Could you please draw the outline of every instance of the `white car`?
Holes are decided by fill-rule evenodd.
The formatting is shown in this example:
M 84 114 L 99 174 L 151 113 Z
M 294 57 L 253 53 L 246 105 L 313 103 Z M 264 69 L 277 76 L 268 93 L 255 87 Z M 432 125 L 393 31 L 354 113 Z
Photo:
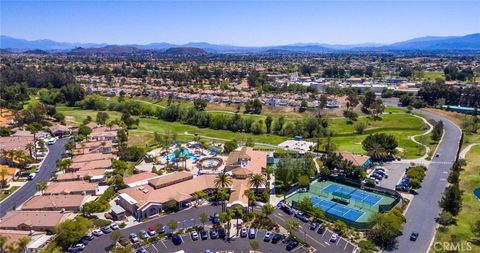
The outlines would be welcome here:
M 270 240 L 272 237 L 273 233 L 271 231 L 267 231 L 264 237 L 264 241 L 266 242 L 270 241 Z
M 100 229 L 96 229 L 92 231 L 92 234 L 98 237 L 104 234 L 103 233 Z
M 334 233 L 333 233 L 330 238 L 330 242 L 334 242 L 333 243 L 337 242 L 337 241 L 339 238 L 338 234 Z
M 37 173 L 30 173 L 28 177 L 28 180 L 33 180 L 35 178 L 36 174 Z
M 47 145 L 51 145 L 55 144 L 56 140 L 56 138 L 53 138 L 46 141 L 46 143 Z
M 115 223 L 114 223 L 109 227 L 113 230 L 118 230 L 119 228 L 119 226 Z
M 199 236 L 197 231 L 193 231 L 191 234 L 192 241 L 193 240 L 195 241 L 199 239 Z

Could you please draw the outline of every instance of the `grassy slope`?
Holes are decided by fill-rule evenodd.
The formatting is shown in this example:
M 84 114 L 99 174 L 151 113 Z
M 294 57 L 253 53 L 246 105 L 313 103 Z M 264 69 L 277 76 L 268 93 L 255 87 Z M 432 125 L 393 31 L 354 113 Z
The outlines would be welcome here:
M 364 153 L 360 143 L 368 134 L 381 131 L 395 135 L 398 139 L 400 147 L 406 151 L 404 155 L 408 158 L 414 158 L 422 155 L 416 144 L 408 139 L 409 136 L 421 133 L 425 130 L 425 126 L 421 120 L 410 115 L 404 114 L 404 110 L 397 108 L 387 108 L 386 112 L 393 112 L 389 114 L 382 115 L 382 120 L 374 121 L 362 116 L 359 120 L 367 123 L 368 127 L 364 133 L 360 135 L 355 134 L 354 128 L 354 124 L 348 124 L 346 118 L 330 118 L 329 128 L 333 130 L 335 134 L 333 140 L 336 145 L 338 150 Z M 153 132 L 164 132 L 167 130 L 175 131 L 178 135 L 179 140 L 191 140 L 193 137 L 186 135 L 195 133 L 204 136 L 226 139 L 232 139 L 242 135 L 246 138 L 252 136 L 255 142 L 273 144 L 278 144 L 289 138 L 273 135 L 256 135 L 241 133 L 235 133 L 225 130 L 213 130 L 206 128 L 200 128 L 175 122 L 168 122 L 152 118 L 140 118 L 140 123 L 139 128 L 131 131 L 130 145 L 140 145 L 151 144 L 153 140 Z M 96 111 L 62 106 L 57 106 L 57 110 L 67 116 L 72 117 L 75 122 L 81 122 L 88 115 L 95 119 Z M 120 118 L 120 112 L 109 112 L 111 119 Z M 266 116 L 248 115 L 256 119 Z
M 435 242 L 446 242 L 450 241 L 450 235 L 456 235 L 459 241 L 465 243 L 473 237 L 470 227 L 476 221 L 480 219 L 480 200 L 475 197 L 472 191 L 480 186 L 480 146 L 474 146 L 466 156 L 467 165 L 461 173 L 460 180 L 460 186 L 463 191 L 463 206 L 461 211 L 456 218 L 457 224 L 449 227 L 446 230 L 440 229 L 436 232 Z M 471 244 L 473 248 L 470 252 L 480 252 L 480 246 Z M 431 252 L 439 252 L 432 249 Z

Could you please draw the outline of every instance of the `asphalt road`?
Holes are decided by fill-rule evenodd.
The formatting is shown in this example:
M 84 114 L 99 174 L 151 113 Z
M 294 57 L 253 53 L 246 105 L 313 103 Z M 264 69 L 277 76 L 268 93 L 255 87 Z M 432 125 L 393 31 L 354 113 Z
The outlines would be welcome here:
M 44 159 L 39 171 L 36 176 L 33 180 L 29 181 L 23 186 L 2 202 L 0 204 L 0 218 L 4 216 L 7 211 L 14 209 L 26 201 L 36 193 L 36 187 L 37 183 L 42 182 L 48 182 L 51 177 L 52 172 L 56 171 L 56 161 L 61 158 L 61 156 L 65 149 L 65 143 L 67 139 L 58 139 L 55 144 L 47 146 L 49 150 L 48 155 Z
M 459 143 L 461 138 L 461 130 L 451 122 L 444 118 L 427 112 L 420 112 L 436 121 L 443 121 L 445 128 L 445 134 L 438 148 L 439 157 L 434 157 L 432 160 L 422 184 L 422 188 L 418 190 L 418 194 L 413 199 L 406 213 L 406 217 L 407 221 L 404 227 L 403 235 L 397 238 L 397 245 L 385 251 L 404 253 L 407 252 L 416 252 L 420 253 L 427 252 L 435 232 L 436 225 L 435 218 L 439 216 L 440 211 L 439 202 L 442 194 L 447 184 L 448 175 L 453 162 L 455 161 Z M 420 237 L 414 242 L 409 240 L 410 234 L 414 231 L 418 232 Z

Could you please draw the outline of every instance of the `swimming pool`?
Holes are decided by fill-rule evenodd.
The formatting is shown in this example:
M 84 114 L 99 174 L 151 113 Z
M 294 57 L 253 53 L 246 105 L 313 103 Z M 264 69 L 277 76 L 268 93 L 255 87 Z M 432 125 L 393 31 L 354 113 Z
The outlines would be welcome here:
M 191 153 L 188 149 L 184 149 L 180 155 L 180 157 L 188 157 L 188 159 L 198 160 L 200 157 L 200 155 L 195 155 Z M 177 158 L 175 154 L 175 152 L 179 149 L 177 148 L 176 148 L 172 150 L 172 154 L 165 156 L 165 159 L 170 162 L 174 162 L 178 159 Z

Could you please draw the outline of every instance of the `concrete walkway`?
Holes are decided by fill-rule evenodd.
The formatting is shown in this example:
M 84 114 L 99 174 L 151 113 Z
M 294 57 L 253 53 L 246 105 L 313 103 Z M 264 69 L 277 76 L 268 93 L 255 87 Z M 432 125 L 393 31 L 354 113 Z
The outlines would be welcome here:
M 467 156 L 466 155 L 470 150 L 473 146 L 480 145 L 480 143 L 472 143 L 474 144 L 470 144 L 462 150 L 459 154 L 459 158 L 463 159 Z

